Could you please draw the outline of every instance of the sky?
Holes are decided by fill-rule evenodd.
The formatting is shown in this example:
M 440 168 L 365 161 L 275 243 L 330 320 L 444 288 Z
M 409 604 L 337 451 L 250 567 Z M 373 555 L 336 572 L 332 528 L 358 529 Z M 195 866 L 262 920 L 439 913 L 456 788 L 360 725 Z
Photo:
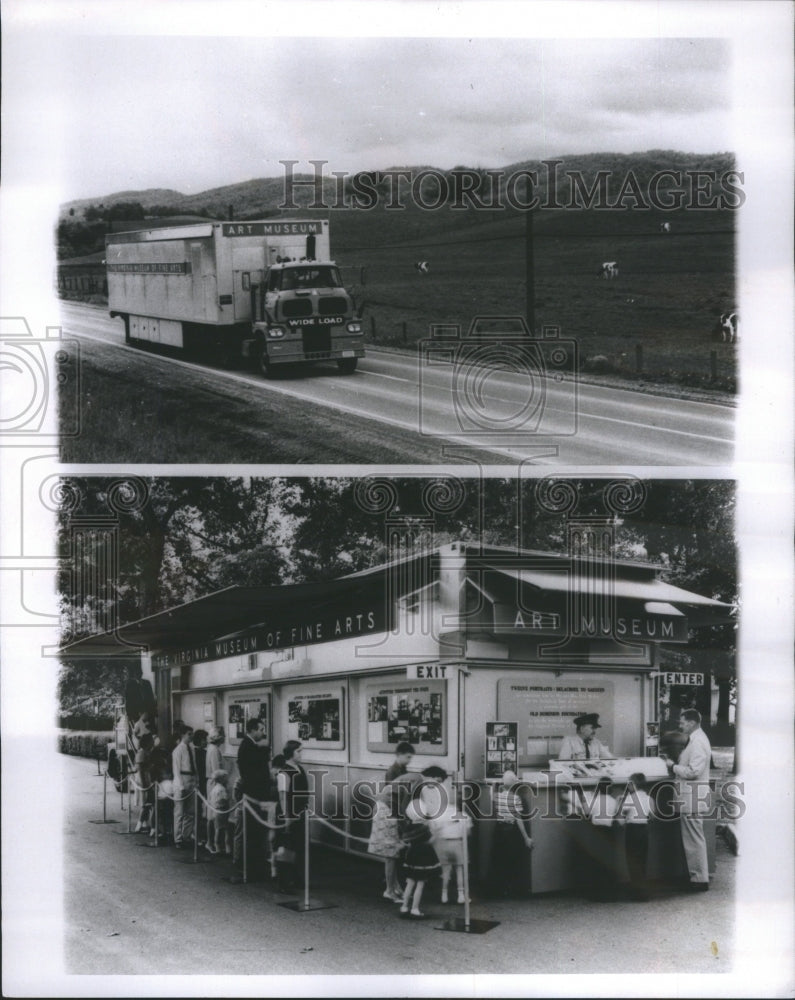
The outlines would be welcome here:
M 33 68 L 7 103 L 8 127 L 21 130 L 32 121 L 47 129 L 52 142 L 47 164 L 31 164 L 31 171 L 55 172 L 61 201 L 162 186 L 189 194 L 257 177 L 283 175 L 282 159 L 299 160 L 296 170 L 310 170 L 308 159 L 328 160 L 328 171 L 430 165 L 446 170 L 457 165 L 499 167 L 530 158 L 592 152 L 636 152 L 655 148 L 707 153 L 732 149 L 730 76 L 727 41 L 713 38 L 557 39 L 474 38 L 192 37 L 71 32 L 45 44 L 32 29 L 17 39 L 13 56 Z

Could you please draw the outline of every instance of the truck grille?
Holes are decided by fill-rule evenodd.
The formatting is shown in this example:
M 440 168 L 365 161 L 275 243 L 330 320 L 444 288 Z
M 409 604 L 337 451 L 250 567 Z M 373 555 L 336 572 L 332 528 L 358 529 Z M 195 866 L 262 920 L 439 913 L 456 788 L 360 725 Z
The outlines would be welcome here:
M 321 354 L 326 355 L 331 351 L 331 332 L 326 328 L 311 328 L 305 328 L 302 332 L 302 340 L 304 353 L 307 355 Z
M 318 311 L 320 315 L 345 314 L 348 308 L 348 304 L 345 298 L 337 296 L 331 296 L 327 297 L 322 297 L 318 299 Z
M 286 299 L 282 305 L 282 313 L 285 319 L 312 316 L 312 302 L 308 299 Z

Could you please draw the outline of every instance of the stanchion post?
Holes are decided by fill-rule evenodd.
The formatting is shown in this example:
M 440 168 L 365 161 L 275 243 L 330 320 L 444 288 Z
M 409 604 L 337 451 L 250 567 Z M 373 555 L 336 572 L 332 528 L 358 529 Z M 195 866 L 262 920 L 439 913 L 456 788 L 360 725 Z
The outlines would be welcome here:
M 247 809 L 247 804 L 245 795 L 241 799 L 242 813 L 242 820 L 243 828 L 242 832 L 243 850 L 243 883 L 247 884 L 247 817 L 246 813 Z
M 159 798 L 159 783 L 155 781 L 154 784 L 155 799 L 154 810 L 155 834 L 155 848 L 159 847 L 159 812 L 158 808 Z
M 499 925 L 499 921 L 493 921 L 478 919 L 472 920 L 470 913 L 468 833 L 467 828 L 467 815 L 462 806 L 461 810 L 464 816 L 462 844 L 462 853 L 464 884 L 464 916 L 463 920 L 459 917 L 449 919 L 435 929 L 447 931 L 477 934 L 483 934 Z
M 193 859 L 195 864 L 198 860 L 198 838 L 199 834 L 198 815 L 198 785 L 194 790 L 194 842 Z
M 311 809 L 307 808 L 302 815 L 305 823 L 304 844 L 304 899 L 291 901 L 277 904 L 280 906 L 300 913 L 311 911 L 336 908 L 336 904 L 325 903 L 319 900 L 310 900 L 309 890 L 310 868 L 309 856 L 310 848 L 310 842 L 309 821 L 312 815 Z M 330 826 L 325 820 L 321 819 L 320 822 Z M 292 822 L 299 822 L 298 817 Z
M 107 822 L 107 771 L 104 775 L 103 786 L 103 823 Z
M 131 820 L 132 814 L 131 801 L 132 803 L 131 795 L 129 791 L 130 787 L 128 783 L 128 824 L 127 833 L 131 835 L 132 831 Z
M 304 813 L 305 836 L 304 840 L 304 908 L 309 909 L 309 882 L 310 860 L 310 832 L 309 828 L 311 813 L 308 808 Z
M 470 931 L 470 903 L 469 880 L 469 868 L 468 839 L 466 817 L 464 813 L 462 844 L 463 868 L 464 892 L 464 919 L 466 932 Z

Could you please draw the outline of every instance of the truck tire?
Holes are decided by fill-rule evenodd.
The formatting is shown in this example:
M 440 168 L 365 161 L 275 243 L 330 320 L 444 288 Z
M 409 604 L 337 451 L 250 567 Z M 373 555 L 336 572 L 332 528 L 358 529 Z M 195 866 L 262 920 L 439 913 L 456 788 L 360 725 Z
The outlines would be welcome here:
M 358 358 L 344 358 L 342 359 L 337 359 L 337 366 L 340 373 L 344 375 L 353 374 L 357 368 Z

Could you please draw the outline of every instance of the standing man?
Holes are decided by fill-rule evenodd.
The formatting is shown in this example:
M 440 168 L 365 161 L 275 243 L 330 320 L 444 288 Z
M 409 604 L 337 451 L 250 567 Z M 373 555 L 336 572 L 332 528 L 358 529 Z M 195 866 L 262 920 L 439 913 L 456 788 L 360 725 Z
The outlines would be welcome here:
M 695 892 L 708 891 L 709 877 L 707 847 L 703 827 L 703 816 L 708 814 L 710 809 L 709 781 L 711 760 L 711 746 L 708 738 L 701 728 L 701 715 L 696 709 L 686 709 L 681 713 L 679 729 L 688 740 L 676 764 L 669 757 L 665 759 L 671 773 L 678 779 L 676 792 L 680 805 L 680 821 L 682 842 L 689 875 L 689 890 Z
M 179 849 L 189 846 L 194 834 L 194 810 L 193 793 L 197 786 L 198 776 L 194 752 L 191 743 L 193 732 L 192 726 L 183 725 L 179 741 L 172 753 L 174 800 L 174 845 Z
M 262 879 L 266 873 L 267 835 L 269 831 L 256 817 L 266 820 L 267 801 L 271 794 L 271 781 L 269 765 L 270 753 L 264 724 L 260 718 L 249 718 L 246 723 L 246 734 L 239 747 L 237 761 L 242 795 L 251 800 L 247 804 L 257 815 L 252 815 L 241 801 L 235 833 L 234 852 L 235 865 L 243 869 L 243 824 L 246 823 L 246 871 L 248 879 Z
M 614 755 L 610 753 L 608 747 L 600 742 L 595 735 L 596 729 L 601 728 L 598 713 L 589 713 L 578 716 L 573 719 L 576 730 L 576 736 L 567 736 L 563 739 L 560 749 L 558 759 L 566 761 L 571 760 L 584 760 L 615 759 Z

